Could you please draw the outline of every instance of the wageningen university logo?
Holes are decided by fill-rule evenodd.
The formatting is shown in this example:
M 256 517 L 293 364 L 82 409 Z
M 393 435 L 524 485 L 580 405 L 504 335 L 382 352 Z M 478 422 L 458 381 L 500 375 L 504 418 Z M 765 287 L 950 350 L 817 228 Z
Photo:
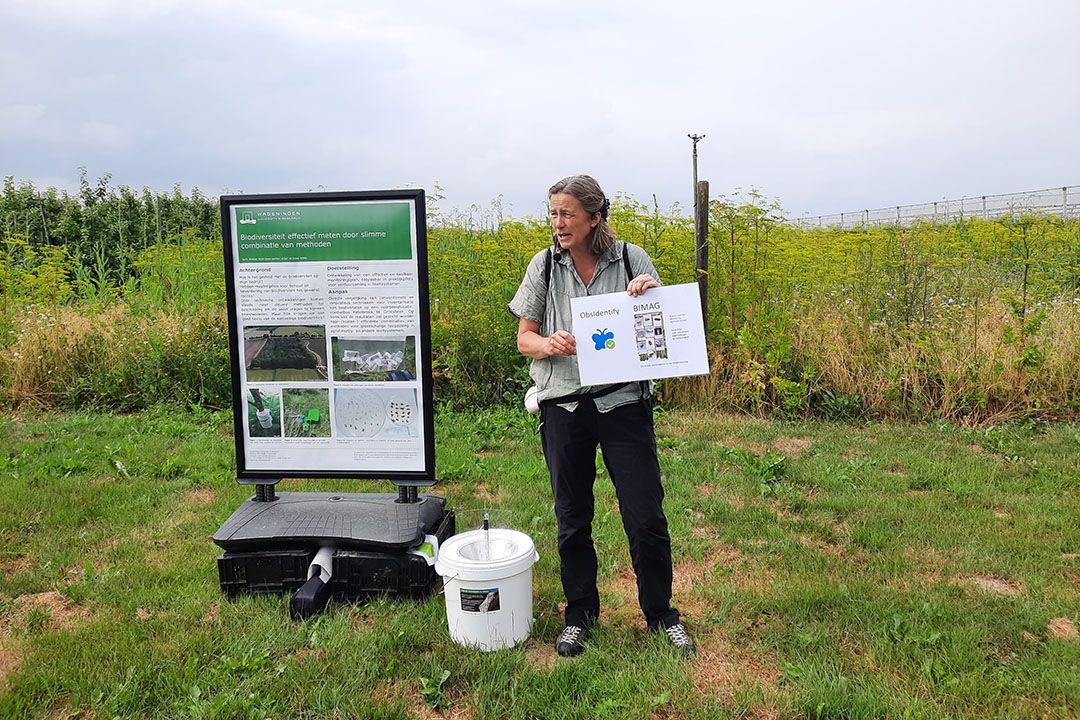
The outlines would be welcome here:
M 606 349 L 614 349 L 615 347 L 614 333 L 605 328 L 603 329 L 597 329 L 597 332 L 592 335 L 592 339 L 595 345 L 594 349 L 598 351 Z
M 240 216 L 238 223 L 243 225 L 250 224 L 257 224 L 259 219 L 266 220 L 299 220 L 301 217 L 301 210 L 273 209 L 267 209 L 263 210 L 244 210 L 240 212 Z

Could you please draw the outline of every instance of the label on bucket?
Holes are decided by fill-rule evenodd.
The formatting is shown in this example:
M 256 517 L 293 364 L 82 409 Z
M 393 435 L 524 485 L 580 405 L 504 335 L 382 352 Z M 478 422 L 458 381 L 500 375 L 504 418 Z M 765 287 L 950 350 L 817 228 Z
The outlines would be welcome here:
M 500 609 L 499 589 L 497 587 L 488 589 L 460 589 L 460 598 L 461 608 L 463 612 L 481 613 L 493 612 Z

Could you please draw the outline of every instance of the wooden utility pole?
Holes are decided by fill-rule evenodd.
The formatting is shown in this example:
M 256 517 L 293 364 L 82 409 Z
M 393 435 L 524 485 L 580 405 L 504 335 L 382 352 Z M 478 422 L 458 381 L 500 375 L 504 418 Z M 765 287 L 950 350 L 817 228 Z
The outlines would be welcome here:
M 706 136 L 702 134 L 688 134 L 688 138 L 692 140 L 693 185 L 695 244 L 695 276 L 698 283 L 704 327 L 706 334 L 708 329 L 707 307 L 708 263 L 708 181 L 698 182 L 697 156 L 697 144 Z
M 695 274 L 699 289 L 704 329 L 707 334 L 708 328 L 708 221 L 709 199 L 709 181 L 700 181 L 696 184 L 695 203 Z

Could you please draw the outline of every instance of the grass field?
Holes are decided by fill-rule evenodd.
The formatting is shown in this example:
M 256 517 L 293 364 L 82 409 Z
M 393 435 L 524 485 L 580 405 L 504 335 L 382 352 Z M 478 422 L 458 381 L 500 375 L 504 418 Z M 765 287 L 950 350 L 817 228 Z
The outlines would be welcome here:
M 437 417 L 439 488 L 468 524 L 487 506 L 535 538 L 541 558 L 534 573 L 536 627 L 526 646 L 487 655 L 460 648 L 448 639 L 441 596 L 420 605 L 382 601 L 365 606 L 331 605 L 324 617 L 301 623 L 288 621 L 287 598 L 263 597 L 226 602 L 218 591 L 212 533 L 249 493 L 234 481 L 229 414 L 160 410 L 132 416 L 78 415 L 0 419 L 0 717 L 7 718 L 929 718 L 1066 718 L 1080 715 L 1080 428 L 1076 424 L 1007 426 L 982 430 L 935 426 L 774 422 L 698 414 L 658 413 L 659 444 L 676 559 L 675 599 L 702 649 L 697 660 L 686 663 L 644 633 L 614 493 L 601 470 L 594 536 L 601 556 L 602 626 L 582 658 L 558 659 L 550 646 L 560 627 L 560 591 L 549 490 L 531 419 L 511 409 Z M 286 489 L 385 489 L 385 484 L 291 482 Z

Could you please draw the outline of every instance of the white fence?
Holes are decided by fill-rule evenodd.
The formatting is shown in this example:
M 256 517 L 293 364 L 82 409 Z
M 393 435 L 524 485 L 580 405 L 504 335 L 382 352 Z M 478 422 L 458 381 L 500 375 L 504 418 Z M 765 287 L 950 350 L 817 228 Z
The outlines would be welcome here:
M 886 225 L 901 225 L 919 221 L 946 222 L 975 218 L 988 219 L 1016 213 L 1036 213 L 1051 214 L 1071 218 L 1080 218 L 1080 186 L 1067 186 L 1042 190 L 970 197 L 933 202 L 815 216 L 805 215 L 798 218 L 788 218 L 784 221 L 804 228 L 821 227 L 837 227 L 842 229 Z

